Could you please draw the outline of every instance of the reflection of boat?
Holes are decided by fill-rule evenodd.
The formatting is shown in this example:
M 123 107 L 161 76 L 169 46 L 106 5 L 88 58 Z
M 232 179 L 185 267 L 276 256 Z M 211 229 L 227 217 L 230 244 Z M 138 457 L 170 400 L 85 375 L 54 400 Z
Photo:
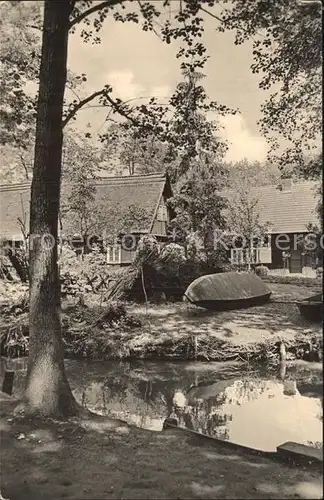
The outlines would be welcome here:
M 304 316 L 307 320 L 317 322 L 322 322 L 323 318 L 323 293 L 315 295 L 296 303 L 299 309 L 302 316 Z
M 222 310 L 242 308 L 262 304 L 269 300 L 271 293 L 260 278 L 254 274 L 248 273 L 225 272 L 221 273 L 202 276 L 192 282 L 187 289 L 184 296 L 192 303 L 198 306 L 213 310 Z
M 286 380 L 283 384 L 283 394 L 287 396 L 293 396 L 300 395 L 298 390 L 296 381 L 290 380 Z
M 217 396 L 225 391 L 229 387 L 233 385 L 234 381 L 232 380 L 221 380 L 209 385 L 199 386 L 195 386 L 190 388 L 186 396 L 190 406 L 194 406 L 200 400 L 206 400 L 217 397 Z

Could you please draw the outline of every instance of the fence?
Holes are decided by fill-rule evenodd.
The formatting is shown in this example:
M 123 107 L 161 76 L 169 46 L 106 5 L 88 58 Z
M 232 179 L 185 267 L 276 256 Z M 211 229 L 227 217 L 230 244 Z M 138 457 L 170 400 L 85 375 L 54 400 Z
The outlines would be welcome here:
M 242 265 L 250 263 L 251 264 L 257 264 L 261 263 L 260 254 L 260 250 L 259 248 L 245 249 L 241 248 L 239 249 L 231 249 L 231 263 L 235 265 Z

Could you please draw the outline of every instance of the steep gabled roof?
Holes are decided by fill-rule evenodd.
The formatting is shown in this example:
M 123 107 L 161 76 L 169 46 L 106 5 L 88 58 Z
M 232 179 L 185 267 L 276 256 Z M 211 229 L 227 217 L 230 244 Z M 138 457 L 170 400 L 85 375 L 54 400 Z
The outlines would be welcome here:
M 134 205 L 144 210 L 149 216 L 145 223 L 145 227 L 134 228 L 134 232 L 150 232 L 159 203 L 163 194 L 167 197 L 171 196 L 172 192 L 169 180 L 166 175 L 161 173 L 145 175 L 118 177 L 108 177 L 94 180 L 97 188 L 96 195 L 96 200 L 101 203 L 105 203 L 105 209 L 108 211 L 118 207 Z M 0 186 L 0 237 L 10 239 L 21 239 L 21 232 L 19 223 L 19 219 L 25 220 L 28 233 L 29 221 L 30 183 L 16 184 L 8 186 Z M 70 189 L 68 185 L 63 185 L 61 198 L 63 202 L 69 195 Z
M 308 224 L 318 224 L 318 217 L 316 211 L 318 196 L 316 193 L 318 183 L 314 181 L 305 181 L 301 182 L 292 183 L 289 188 L 272 185 L 251 188 L 250 193 L 251 197 L 258 200 L 257 210 L 259 212 L 261 224 L 271 223 L 271 227 L 270 232 L 274 234 L 281 233 L 299 233 L 306 232 Z M 235 196 L 234 192 L 230 190 L 221 194 L 229 198 L 229 200 Z
M 169 197 L 172 193 L 169 181 L 164 174 L 152 174 L 148 175 L 104 178 L 96 181 L 97 192 L 96 195 L 96 200 L 101 203 L 105 203 L 106 209 L 112 209 L 117 206 L 124 207 L 135 206 L 145 211 L 149 216 L 145 221 L 145 226 L 131 228 L 135 232 L 150 232 L 153 225 L 153 221 L 160 201 L 163 194 Z

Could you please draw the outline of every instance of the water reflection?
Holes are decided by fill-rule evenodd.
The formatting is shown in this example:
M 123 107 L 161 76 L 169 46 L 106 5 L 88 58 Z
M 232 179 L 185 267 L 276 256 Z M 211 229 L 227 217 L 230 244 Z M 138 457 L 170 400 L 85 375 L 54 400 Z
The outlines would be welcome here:
M 276 375 L 270 376 L 262 371 L 254 372 L 244 370 L 241 365 L 218 363 L 171 363 L 159 362 L 113 363 L 74 361 L 68 360 L 67 365 L 68 376 L 76 398 L 85 405 L 100 413 L 112 415 L 144 428 L 157 431 L 162 430 L 163 420 L 169 416 L 176 417 L 182 426 L 216 437 L 259 449 L 271 451 L 284 442 L 293 441 L 308 444 L 322 442 L 322 369 L 313 370 L 315 365 L 311 364 L 300 366 L 286 366 L 284 376 L 282 370 Z M 23 387 L 24 367 L 16 373 L 15 392 L 20 393 Z

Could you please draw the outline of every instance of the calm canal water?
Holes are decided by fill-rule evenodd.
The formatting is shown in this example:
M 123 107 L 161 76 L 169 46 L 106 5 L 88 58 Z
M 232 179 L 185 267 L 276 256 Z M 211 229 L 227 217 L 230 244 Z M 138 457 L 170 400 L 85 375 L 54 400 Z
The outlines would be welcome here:
M 68 360 L 66 364 L 69 379 L 76 398 L 95 411 L 117 417 L 137 426 L 156 431 L 161 431 L 164 419 L 169 416 L 177 417 L 180 425 L 219 438 L 266 451 L 274 451 L 277 446 L 287 441 L 293 441 L 305 444 L 322 443 L 323 393 L 322 366 L 315 363 L 301 363 L 287 367 L 284 380 L 280 380 L 284 374 L 268 374 L 263 371 L 248 371 L 234 363 L 215 363 L 119 362 L 93 362 Z M 14 393 L 18 396 L 23 390 L 26 360 L 15 360 L 13 364 L 16 370 Z M 1 380 L 6 362 L 1 360 Z

